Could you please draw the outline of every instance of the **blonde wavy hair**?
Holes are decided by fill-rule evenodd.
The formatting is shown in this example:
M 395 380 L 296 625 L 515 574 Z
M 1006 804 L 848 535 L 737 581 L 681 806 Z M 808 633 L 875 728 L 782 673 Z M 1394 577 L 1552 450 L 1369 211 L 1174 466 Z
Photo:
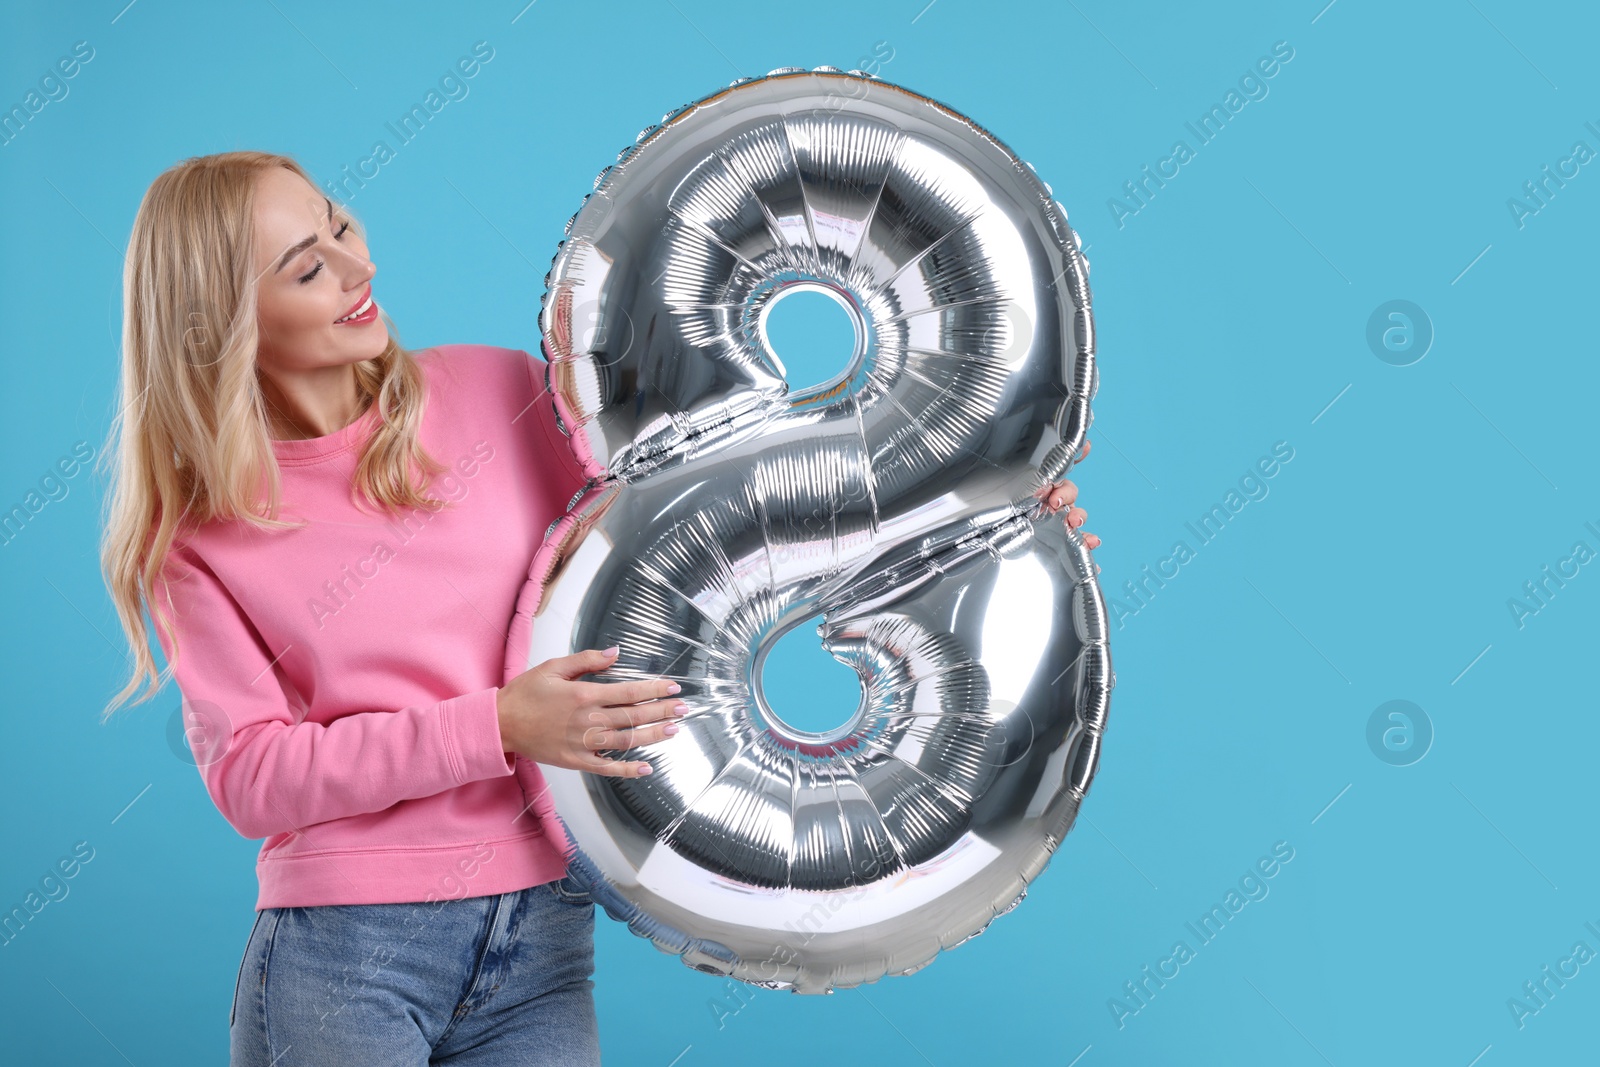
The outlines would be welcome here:
M 310 175 L 290 156 L 255 151 L 233 151 L 185 159 L 158 176 L 145 193 L 133 224 L 123 277 L 124 312 L 118 409 L 100 459 L 112 483 L 103 514 L 101 566 L 133 655 L 133 674 L 102 712 L 102 723 L 144 682 L 140 703 L 156 695 L 173 667 L 157 676 L 143 609 L 172 641 L 173 663 L 179 654 L 169 598 L 163 605 L 156 594 L 173 543 L 209 521 L 243 521 L 267 531 L 304 526 L 280 520 L 281 486 L 257 361 L 258 335 L 253 206 L 258 174 L 282 166 L 316 186 Z M 390 339 L 381 355 L 352 365 L 364 409 L 376 403 L 381 421 L 359 459 L 353 487 L 377 508 L 437 510 L 448 502 L 421 495 L 432 475 L 446 468 L 423 449 L 417 439 L 426 395 L 421 367 L 379 307 Z M 335 215 L 365 240 L 365 233 L 351 212 L 334 202 Z

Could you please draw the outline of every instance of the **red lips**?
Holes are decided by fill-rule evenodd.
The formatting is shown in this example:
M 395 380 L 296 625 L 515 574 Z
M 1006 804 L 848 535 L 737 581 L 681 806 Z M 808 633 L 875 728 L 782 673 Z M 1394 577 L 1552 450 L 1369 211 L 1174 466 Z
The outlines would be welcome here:
M 365 293 L 342 315 L 338 318 L 342 319 L 346 318 L 353 314 L 371 295 L 371 286 L 369 285 Z

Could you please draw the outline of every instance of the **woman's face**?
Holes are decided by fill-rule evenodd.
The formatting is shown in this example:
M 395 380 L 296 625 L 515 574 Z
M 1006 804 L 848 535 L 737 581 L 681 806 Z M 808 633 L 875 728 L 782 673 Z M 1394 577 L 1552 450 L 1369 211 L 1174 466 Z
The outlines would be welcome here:
M 273 166 L 258 176 L 254 210 L 259 340 L 258 362 L 267 372 L 300 372 L 344 366 L 381 355 L 389 341 L 387 330 L 370 298 L 374 267 L 364 242 L 328 198 L 291 170 Z M 353 311 L 362 311 L 353 320 L 340 322 Z

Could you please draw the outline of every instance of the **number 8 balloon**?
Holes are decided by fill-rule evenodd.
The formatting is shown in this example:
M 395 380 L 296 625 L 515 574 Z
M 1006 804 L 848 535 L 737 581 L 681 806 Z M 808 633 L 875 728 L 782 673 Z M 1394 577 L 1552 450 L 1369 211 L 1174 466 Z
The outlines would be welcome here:
M 674 678 L 689 709 L 677 736 L 616 755 L 651 763 L 654 774 L 617 778 L 546 766 L 542 791 L 521 756 L 517 773 L 542 816 L 565 834 L 571 870 L 610 915 L 696 969 L 771 988 L 814 994 L 913 972 L 1015 906 L 1071 828 L 1097 765 L 1112 686 L 1105 605 L 1083 540 L 1033 494 L 1068 471 L 1083 446 L 1097 384 L 1086 260 L 1051 189 L 986 130 L 934 101 L 861 72 L 819 66 L 747 79 L 666 115 L 597 176 L 548 272 L 541 316 L 547 379 L 568 444 L 590 480 L 538 549 L 509 634 L 506 677 L 583 648 L 621 647 L 598 681 Z M 760 682 L 767 652 L 784 633 L 818 616 L 823 647 L 860 675 L 860 706 L 832 731 L 799 730 L 774 713 Z M 834 380 L 794 392 L 766 339 L 765 314 L 796 289 L 825 290 L 849 310 L 857 334 L 852 361 Z

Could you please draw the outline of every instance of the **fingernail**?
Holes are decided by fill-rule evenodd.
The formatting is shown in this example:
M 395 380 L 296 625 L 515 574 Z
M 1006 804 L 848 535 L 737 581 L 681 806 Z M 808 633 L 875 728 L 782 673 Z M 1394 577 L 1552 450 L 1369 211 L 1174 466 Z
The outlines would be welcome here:
M 603 655 L 610 656 L 616 654 L 619 650 L 620 646 L 615 645 L 603 650 Z
M 675 703 L 673 707 L 674 713 L 680 716 L 687 713 L 689 709 L 686 703 L 680 701 Z
M 672 736 L 679 732 L 679 727 L 677 723 L 670 722 L 664 725 L 663 731 L 666 736 Z
M 677 683 L 673 682 L 669 684 L 667 691 L 669 695 L 675 694 L 681 691 L 681 686 Z
M 638 772 L 641 776 L 651 774 L 654 769 L 648 763 L 640 764 L 640 768 Z

